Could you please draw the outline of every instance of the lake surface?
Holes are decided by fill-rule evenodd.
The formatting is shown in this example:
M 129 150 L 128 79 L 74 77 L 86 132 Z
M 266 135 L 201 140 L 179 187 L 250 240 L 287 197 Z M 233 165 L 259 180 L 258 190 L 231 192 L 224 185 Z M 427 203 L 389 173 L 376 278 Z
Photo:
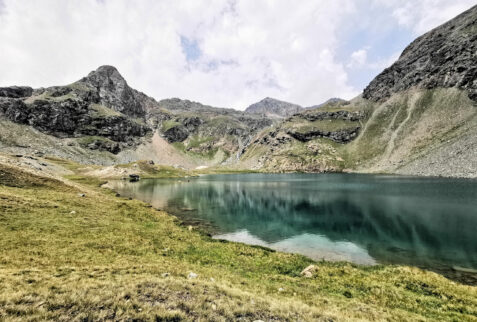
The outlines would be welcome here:
M 472 270 L 477 270 L 477 180 L 408 177 L 398 176 L 343 174 L 239 174 L 235 175 L 212 175 L 195 178 L 167 180 L 144 180 L 133 183 L 122 181 L 113 183 L 114 189 L 123 195 L 140 199 L 176 215 L 183 220 L 207 226 L 216 238 L 264 246 L 281 251 L 299 253 L 317 260 L 349 261 L 359 264 L 391 263 L 416 266 L 441 272 L 472 275 L 477 279 Z

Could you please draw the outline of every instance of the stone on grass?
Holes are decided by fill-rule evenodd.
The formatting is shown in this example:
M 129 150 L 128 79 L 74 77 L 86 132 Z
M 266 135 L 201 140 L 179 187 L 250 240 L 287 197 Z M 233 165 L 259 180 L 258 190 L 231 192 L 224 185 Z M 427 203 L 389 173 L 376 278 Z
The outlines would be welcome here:
M 307 278 L 311 278 L 313 275 L 318 269 L 319 268 L 314 265 L 310 265 L 304 269 L 301 273 L 301 275 L 307 277 Z

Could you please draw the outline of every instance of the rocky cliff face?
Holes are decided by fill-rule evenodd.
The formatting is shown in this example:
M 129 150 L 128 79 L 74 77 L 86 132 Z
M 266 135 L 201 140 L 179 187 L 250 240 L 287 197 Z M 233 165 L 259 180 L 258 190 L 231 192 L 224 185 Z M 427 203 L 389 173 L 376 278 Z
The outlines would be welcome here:
M 332 111 L 326 111 L 314 110 L 300 114 L 296 114 L 292 117 L 286 120 L 285 125 L 288 123 L 294 125 L 286 128 L 286 133 L 295 139 L 302 142 L 307 142 L 319 138 L 327 138 L 338 143 L 349 143 L 358 136 L 361 126 L 358 121 L 366 117 L 362 111 L 352 112 L 344 110 Z M 302 124 L 307 122 L 306 126 L 295 126 L 298 124 Z
M 359 133 L 360 128 L 358 125 L 357 127 L 345 129 L 342 129 L 334 131 L 330 131 L 322 130 L 318 128 L 311 129 L 303 132 L 291 130 L 288 131 L 287 134 L 299 141 L 303 142 L 307 142 L 313 140 L 317 138 L 328 138 L 338 143 L 347 143 L 351 141 L 356 138 Z
M 467 90 L 471 99 L 477 100 L 477 6 L 475 6 L 448 22 L 418 38 L 406 48 L 396 63 L 386 69 L 372 81 L 362 94 L 364 98 L 374 101 L 382 101 L 388 98 L 393 94 L 414 87 L 428 89 L 453 87 Z
M 248 107 L 244 112 L 251 114 L 261 114 L 266 115 L 270 117 L 281 118 L 290 116 L 294 114 L 298 113 L 304 109 L 301 106 L 267 97 L 259 102 L 253 104 Z

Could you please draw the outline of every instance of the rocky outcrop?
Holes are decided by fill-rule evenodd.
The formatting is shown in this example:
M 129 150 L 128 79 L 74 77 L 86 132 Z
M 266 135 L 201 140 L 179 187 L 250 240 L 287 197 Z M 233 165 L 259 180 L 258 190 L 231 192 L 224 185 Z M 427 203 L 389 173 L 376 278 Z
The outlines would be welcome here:
M 170 128 L 164 132 L 164 136 L 169 143 L 180 142 L 182 142 L 188 138 L 189 134 L 189 132 L 185 126 L 181 125 L 177 125 Z
M 393 94 L 414 87 L 429 89 L 441 87 L 446 88 L 454 87 L 467 90 L 471 99 L 477 100 L 477 6 L 474 7 L 453 19 L 418 38 L 407 47 L 396 62 L 390 67 L 386 69 L 371 82 L 364 90 L 363 97 L 373 101 L 382 101 L 388 98 Z
M 0 87 L 0 97 L 15 98 L 22 98 L 31 96 L 34 90 L 30 87 L 24 86 L 12 86 L 10 87 Z
M 277 130 L 273 131 L 270 131 L 268 134 L 256 139 L 256 140 L 252 143 L 257 144 L 267 145 L 272 147 L 276 147 L 280 145 L 288 143 L 292 141 L 292 139 L 289 135 L 281 133 Z
M 300 112 L 304 109 L 301 106 L 294 104 L 282 101 L 267 97 L 259 102 L 253 104 L 248 107 L 245 111 L 245 113 L 254 114 L 261 114 L 266 115 L 272 117 L 286 117 Z
M 122 149 L 123 147 L 120 143 L 102 139 L 97 139 L 87 144 L 82 144 L 91 150 L 94 150 L 107 151 L 114 154 L 118 154 Z
M 188 131 L 192 132 L 196 130 L 200 125 L 204 123 L 204 122 L 201 118 L 197 117 L 186 117 L 184 118 L 180 118 L 179 120 Z
M 98 136 L 102 136 L 118 142 L 128 142 L 132 141 L 134 137 L 141 137 L 147 134 L 150 130 L 148 127 L 133 120 L 123 115 L 115 115 L 100 117 L 92 116 L 90 112 L 89 103 L 84 101 L 72 99 L 68 99 L 56 101 L 39 99 L 27 104 L 22 99 L 10 99 L 0 98 L 0 113 L 13 122 L 23 124 L 29 125 L 43 132 L 60 137 Z
M 305 119 L 309 121 L 328 120 L 339 120 L 352 121 L 354 122 L 364 118 L 365 116 L 364 112 L 360 111 L 355 112 L 351 112 L 344 110 L 329 112 L 309 112 L 300 114 L 296 114 L 293 116 Z
M 92 118 L 90 123 L 86 124 L 78 129 L 78 133 L 85 135 L 94 135 L 106 137 L 118 142 L 133 142 L 135 139 L 143 137 L 152 131 L 151 129 L 145 125 L 132 120 L 125 116 L 121 115 L 117 116 L 112 116 L 100 118 Z
M 360 127 L 354 127 L 356 128 L 343 129 L 335 131 L 327 131 L 318 129 L 314 129 L 304 132 L 293 130 L 287 131 L 287 134 L 299 141 L 303 142 L 307 142 L 317 138 L 327 138 L 332 140 L 338 143 L 348 143 L 357 137 L 359 133 Z
M 88 103 L 68 99 L 63 101 L 57 101 L 35 100 L 32 104 L 27 104 L 19 100 L 2 102 L 1 107 L 3 114 L 10 120 L 17 123 L 30 125 L 41 131 L 58 136 L 73 136 L 79 124 L 84 124 L 88 122 Z

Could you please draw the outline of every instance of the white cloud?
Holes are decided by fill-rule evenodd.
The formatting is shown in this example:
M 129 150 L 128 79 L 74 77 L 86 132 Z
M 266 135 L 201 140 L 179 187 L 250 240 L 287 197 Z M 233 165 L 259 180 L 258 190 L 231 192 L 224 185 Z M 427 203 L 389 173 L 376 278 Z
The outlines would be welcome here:
M 358 50 L 353 52 L 350 57 L 350 61 L 347 65 L 348 68 L 357 68 L 361 67 L 365 65 L 367 61 L 367 49 L 360 49 Z
M 438 8 L 458 11 L 469 6 L 467 0 L 448 1 L 428 0 L 423 1 L 434 5 L 431 10 L 419 4 L 415 12 L 401 1 L 383 0 L 315 0 L 295 2 L 284 0 L 183 0 L 179 1 L 75 0 L 0 0 L 0 62 L 0 85 L 26 84 L 36 87 L 66 84 L 76 80 L 101 65 L 108 64 L 116 66 L 131 86 L 156 98 L 177 97 L 192 99 L 208 104 L 242 109 L 253 102 L 267 96 L 312 106 L 334 96 L 351 98 L 361 91 L 349 82 L 349 59 L 340 62 L 337 51 L 341 43 L 341 27 L 349 17 L 362 13 L 359 9 L 371 5 L 391 9 L 393 19 L 406 28 L 420 30 L 448 18 Z M 365 48 L 363 44 L 348 55 L 355 66 L 377 64 L 369 61 L 369 51 L 377 48 Z M 184 45 L 194 52 L 185 53 Z
M 416 35 L 422 34 L 449 20 L 473 6 L 476 5 L 475 0 L 421 0 L 417 1 L 413 0 L 374 0 L 376 2 L 393 8 L 393 15 L 397 20 L 400 25 L 411 28 Z
M 370 63 L 367 64 L 368 68 L 381 71 L 382 70 L 386 68 L 391 66 L 394 62 L 396 62 L 401 54 L 400 52 L 397 52 L 386 58 L 378 60 L 374 62 Z

